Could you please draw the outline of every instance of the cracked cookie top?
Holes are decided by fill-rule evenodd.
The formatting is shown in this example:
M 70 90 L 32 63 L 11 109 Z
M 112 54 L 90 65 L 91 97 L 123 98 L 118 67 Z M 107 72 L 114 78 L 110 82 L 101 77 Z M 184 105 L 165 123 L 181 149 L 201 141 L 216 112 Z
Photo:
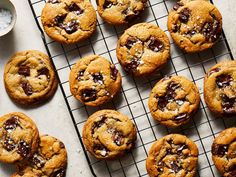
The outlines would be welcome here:
M 136 139 L 136 130 L 135 126 L 130 119 L 126 116 L 116 111 L 112 110 L 102 110 L 95 113 L 89 117 L 85 124 L 83 128 L 83 142 L 87 150 L 98 159 L 114 159 L 119 157 L 123 155 L 133 147 Z
M 158 26 L 148 23 L 140 23 L 135 25 L 134 25 L 125 31 L 123 35 L 120 38 L 118 42 L 116 51 L 118 59 L 126 72 L 131 73 L 135 76 L 140 76 L 147 75 L 159 69 L 166 63 L 170 56 L 170 44 L 169 40 L 167 36 Z
M 77 99 L 86 105 L 93 106 L 97 106 L 102 104 L 111 100 L 120 89 L 121 87 L 121 76 L 119 72 L 116 68 L 114 64 L 112 64 L 106 59 L 100 56 L 96 55 L 91 55 L 86 57 L 79 59 L 77 63 L 73 67 L 71 71 L 69 80 L 71 93 Z
M 227 177 L 235 177 L 236 175 L 236 129 L 234 126 L 233 128 L 229 128 L 221 132 L 215 139 L 212 145 L 212 158 L 217 169 L 218 169 L 222 176 Z
M 96 2 L 98 6 L 98 12 L 101 17 L 107 22 L 111 24 L 118 25 L 126 24 L 133 21 L 134 20 L 139 16 L 142 11 L 143 13 L 147 0 L 96 0 Z
M 236 61 L 232 60 L 234 61 L 224 61 L 217 64 L 211 68 L 205 76 L 204 83 L 204 95 L 205 101 L 209 108 L 212 112 L 219 116 L 231 115 L 235 115 L 236 113 Z
M 222 30 L 222 17 L 219 11 L 214 5 L 209 2 L 201 0 L 189 1 L 191 2 L 184 3 L 180 1 L 173 7 L 173 11 L 170 12 L 168 18 L 168 29 L 175 43 L 182 49 L 188 53 L 198 52 L 212 47 L 217 40 L 221 34 Z
M 30 173 L 36 174 L 40 177 L 45 177 L 64 177 L 66 173 L 67 159 L 67 152 L 63 143 L 59 140 L 51 136 L 47 135 L 44 135 L 40 136 L 40 141 L 39 146 L 37 150 L 33 155 L 32 157 L 22 163 L 18 163 L 17 165 L 18 171 L 16 175 L 20 175 L 24 176 Z
M 185 136 L 178 134 L 170 134 L 156 141 L 152 146 L 149 152 L 148 158 L 147 158 L 146 162 L 146 166 L 148 173 L 150 177 L 161 177 L 170 176 L 176 177 L 174 176 L 183 177 L 194 177 L 196 173 L 197 166 L 198 160 L 198 149 L 195 143 L 189 139 Z
M 27 158 L 31 157 L 36 150 L 38 146 L 39 136 L 38 130 L 34 122 L 28 117 L 22 113 L 17 112 L 13 112 L 0 117 L 0 161 L 7 163 L 13 163 L 21 161 Z
M 48 56 L 41 52 L 33 50 L 28 50 L 30 51 L 19 52 L 14 55 L 8 62 L 5 67 L 4 74 L 4 81 L 6 90 L 9 96 L 16 102 L 20 104 L 30 105 L 38 103 L 43 101 L 47 99 L 52 96 L 55 92 L 57 87 L 57 81 L 55 73 L 52 65 L 50 60 Z
M 188 122 L 193 115 L 197 110 L 199 106 L 200 101 L 200 97 L 198 89 L 196 85 L 184 77 L 182 76 L 166 76 L 157 83 L 152 90 L 149 99 L 148 103 L 150 111 L 154 119 L 158 120 L 162 124 L 169 127 L 176 127 L 184 124 Z
M 76 43 L 88 38 L 95 31 L 96 27 L 96 13 L 91 3 L 87 0 L 49 0 L 44 7 L 41 15 L 41 19 L 44 29 L 48 36 L 57 41 L 61 43 L 66 43 L 68 44 L 72 43 Z

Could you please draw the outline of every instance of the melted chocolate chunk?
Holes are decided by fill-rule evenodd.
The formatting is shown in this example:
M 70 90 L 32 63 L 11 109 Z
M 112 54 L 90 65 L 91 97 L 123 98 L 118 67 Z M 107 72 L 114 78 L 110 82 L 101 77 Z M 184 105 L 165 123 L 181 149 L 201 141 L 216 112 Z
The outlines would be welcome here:
M 21 155 L 23 157 L 27 157 L 29 154 L 31 150 L 31 148 L 25 141 L 21 140 L 18 144 L 17 149 L 17 153 Z
M 112 137 L 113 140 L 117 146 L 121 146 L 123 143 L 123 137 L 122 139 L 123 136 L 121 132 L 115 131 Z
M 104 5 L 103 3 L 103 8 L 106 9 L 112 7 L 113 4 L 114 3 L 108 0 L 105 0 Z
M 78 27 L 78 22 L 77 24 L 76 20 L 71 20 L 73 21 L 69 22 L 65 25 L 64 26 L 64 30 L 69 34 L 71 34 L 77 31 Z
M 213 155 L 217 155 L 221 157 L 227 154 L 228 150 L 228 145 L 221 145 L 214 143 L 213 142 L 212 149 L 212 153 Z
M 221 88 L 231 85 L 231 83 L 233 80 L 233 79 L 230 75 L 224 74 L 217 76 L 216 79 L 216 84 L 217 84 L 219 88 Z
M 3 146 L 7 151 L 11 151 L 15 149 L 16 145 L 13 139 L 12 139 L 8 137 L 4 140 L 3 145 Z
M 36 72 L 38 72 L 38 76 L 42 75 L 46 75 L 46 76 L 49 80 L 50 77 L 48 68 L 44 67 L 42 68 L 41 69 Z
M 106 157 L 108 155 L 109 151 L 109 150 L 102 145 L 99 144 L 95 144 L 93 147 L 94 152 L 97 154 L 99 153 L 99 155 L 102 155 L 100 156 Z M 101 152 L 96 152 L 96 151 L 100 151 Z
M 178 155 L 182 154 L 182 152 L 183 150 L 188 148 L 189 147 L 185 144 L 183 144 L 179 145 L 179 147 L 177 149 L 177 153 Z
M 220 28 L 220 24 L 219 22 L 215 20 L 212 24 L 212 22 L 207 23 L 203 26 L 202 33 L 205 36 L 206 40 L 211 41 L 213 42 L 217 40 L 220 35 L 221 31 Z
M 26 95 L 29 96 L 33 94 L 33 90 L 31 85 L 27 82 L 23 81 L 21 84 L 21 86 L 23 89 Z
M 221 96 L 222 98 L 222 106 L 223 112 L 227 114 L 231 114 L 235 113 L 235 106 L 234 106 L 236 102 L 236 98 L 229 98 L 225 95 Z
M 80 15 L 85 11 L 79 7 L 76 3 L 73 3 L 69 5 L 68 8 L 70 12 L 74 12 L 78 15 Z
M 131 72 L 135 72 L 136 71 L 138 66 L 139 66 L 140 62 L 138 60 L 134 59 L 129 63 L 127 63 L 124 67 L 125 71 L 129 73 Z
M 53 4 L 58 3 L 60 3 L 60 1 L 58 0 L 48 0 L 48 2 Z
M 82 80 L 82 78 L 84 75 L 85 70 L 80 70 L 82 71 L 79 71 L 77 79 L 80 80 Z
M 195 35 L 197 32 L 196 30 L 191 30 L 187 32 L 189 33 L 188 34 L 191 36 Z
M 17 116 L 13 116 L 5 122 L 3 126 L 5 130 L 10 131 L 14 130 L 14 128 L 15 130 L 17 126 L 20 126 L 19 122 L 20 124 L 18 117 Z
M 34 165 L 35 166 L 38 168 L 40 168 L 44 167 L 45 163 L 46 163 L 44 159 L 40 156 L 36 154 L 35 154 L 32 159 L 32 162 Z
M 137 42 L 138 42 L 138 39 L 137 39 L 133 37 L 128 37 L 128 38 L 125 45 L 128 49 L 131 49 L 133 45 Z
M 188 118 L 188 114 L 186 113 L 182 113 L 174 117 L 174 121 L 175 120 L 179 122 L 186 120 Z
M 94 73 L 93 75 L 92 73 L 93 81 L 96 83 L 98 83 L 102 84 L 103 82 L 103 75 L 100 73 Z
M 183 3 L 179 2 L 177 2 L 173 7 L 173 8 L 176 12 L 182 5 L 183 7 Z
M 115 80 L 117 79 L 118 71 L 116 67 L 114 67 L 116 66 L 112 64 L 110 67 L 111 71 L 111 77 L 114 81 Z
M 185 23 L 187 23 L 189 19 L 190 15 L 190 10 L 187 8 L 184 9 L 180 12 L 179 17 L 180 22 Z
M 171 169 L 176 173 L 178 173 L 182 168 L 178 166 L 175 162 L 171 162 L 170 165 L 171 165 Z
M 154 37 L 152 36 L 148 39 L 147 44 L 148 48 L 153 51 L 156 52 L 162 51 L 164 49 L 164 45 L 163 42 L 162 42 Z
M 29 66 L 21 65 L 18 70 L 18 74 L 25 76 L 25 77 L 30 76 L 30 67 Z
M 179 31 L 180 27 L 179 25 L 172 25 L 172 31 L 175 33 Z
M 95 121 L 92 127 L 91 132 L 93 135 L 94 133 L 96 128 L 97 130 L 99 128 L 106 122 L 107 118 L 108 117 L 103 116 L 100 118 L 102 119 L 96 122 Z
M 160 96 L 162 97 L 158 97 L 157 100 L 158 107 L 162 110 L 165 108 L 168 103 L 168 99 L 167 101 L 166 96 Z
M 217 68 L 210 70 L 208 74 L 208 77 L 214 73 L 221 71 L 220 70 L 220 68 Z
M 65 177 L 66 173 L 66 170 L 63 168 L 62 168 L 58 170 L 51 176 L 54 177 Z
M 54 21 L 56 25 L 62 28 L 64 27 L 63 23 L 66 17 L 66 14 L 62 15 L 59 15 L 55 17 Z
M 82 90 L 82 95 L 81 93 L 82 99 L 84 102 L 95 101 L 97 99 L 97 95 L 96 90 L 92 89 L 86 89 Z

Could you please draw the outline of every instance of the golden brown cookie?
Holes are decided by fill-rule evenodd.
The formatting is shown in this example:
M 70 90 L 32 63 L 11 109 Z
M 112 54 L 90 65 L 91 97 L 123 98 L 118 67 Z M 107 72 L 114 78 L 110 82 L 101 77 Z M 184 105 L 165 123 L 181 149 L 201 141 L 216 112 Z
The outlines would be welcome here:
M 212 158 L 216 167 L 223 177 L 235 177 L 236 175 L 236 128 L 234 127 L 230 128 L 229 128 L 221 132 L 215 139 L 212 145 Z
M 52 96 L 55 92 L 58 84 L 55 72 L 50 60 L 48 56 L 43 53 L 39 51 L 33 50 L 29 50 L 27 51 L 19 52 L 14 55 L 8 62 L 5 67 L 4 74 L 4 81 L 6 90 L 8 94 L 12 99 L 14 101 L 20 104 L 30 105 L 45 101 Z
M 79 59 L 77 63 L 73 67 L 71 71 L 69 80 L 71 93 L 77 99 L 86 105 L 93 106 L 97 106 L 109 101 L 113 98 L 116 93 L 120 90 L 121 86 L 121 76 L 119 72 L 116 68 L 115 65 L 111 64 L 108 60 L 100 56 L 96 55 L 92 55 Z
M 44 136 L 40 136 L 40 141 L 38 149 L 31 158 L 30 158 L 26 161 L 22 163 L 17 163 L 18 173 L 16 173 L 20 176 L 21 174 L 25 175 L 31 173 L 33 173 L 43 177 L 64 177 L 66 173 L 67 161 L 67 152 L 63 143 L 59 140 L 51 136 L 47 135 L 42 135 Z
M 135 76 L 140 76 L 147 75 L 159 69 L 166 63 L 170 56 L 170 44 L 169 40 L 167 36 L 158 26 L 148 23 L 140 23 L 135 25 L 134 25 L 125 31 L 123 35 L 119 39 L 116 50 L 118 60 L 123 67 L 126 72 L 131 73 Z
M 186 78 L 182 76 L 168 76 L 170 77 L 165 77 L 158 82 L 153 88 L 149 98 L 148 105 L 153 118 L 157 120 L 162 124 L 169 127 L 174 127 L 182 125 L 188 122 L 193 115 L 197 110 L 199 106 L 200 101 L 200 97 L 199 92 L 197 86 Z
M 168 29 L 175 43 L 182 49 L 189 53 L 197 52 L 205 50 L 212 47 L 217 40 L 221 34 L 222 30 L 222 17 L 219 11 L 214 5 L 209 2 L 201 0 L 197 0 L 193 1 L 187 2 L 182 3 L 182 2 L 177 3 L 173 8 L 174 10 L 169 13 L 168 20 Z
M 75 43 L 79 42 L 90 37 L 96 28 L 96 13 L 92 5 L 89 0 L 49 0 L 44 7 L 41 15 L 41 19 L 43 27 L 48 36 L 55 40 L 59 42 L 68 44 Z
M 83 142 L 87 150 L 98 159 L 114 159 L 122 156 L 133 147 L 136 139 L 136 130 L 135 126 L 130 119 L 126 116 L 116 111 L 112 110 L 102 110 L 95 113 L 89 117 L 83 128 Z
M 156 141 L 152 146 L 149 152 L 149 153 L 148 157 L 146 161 L 146 165 L 147 171 L 150 177 L 158 177 L 156 176 L 165 177 L 194 177 L 196 173 L 198 160 L 198 149 L 195 143 L 189 139 L 185 136 L 177 134 L 170 134 Z
M 0 117 L 0 161 L 2 162 L 9 163 L 13 163 L 21 161 L 32 156 L 35 151 L 36 151 L 38 147 L 39 135 L 38 130 L 34 122 L 28 117 L 25 114 L 17 112 L 13 112 Z
M 134 20 L 143 12 L 146 5 L 147 0 L 96 0 L 96 2 L 98 6 L 98 12 L 101 17 L 107 22 L 111 24 L 118 25 L 126 24 L 133 21 Z
M 236 115 L 236 61 L 234 60 L 232 61 L 224 61 L 217 64 L 210 69 L 206 75 L 204 81 L 204 97 L 205 101 L 209 108 L 215 115 L 220 116 L 232 115 Z

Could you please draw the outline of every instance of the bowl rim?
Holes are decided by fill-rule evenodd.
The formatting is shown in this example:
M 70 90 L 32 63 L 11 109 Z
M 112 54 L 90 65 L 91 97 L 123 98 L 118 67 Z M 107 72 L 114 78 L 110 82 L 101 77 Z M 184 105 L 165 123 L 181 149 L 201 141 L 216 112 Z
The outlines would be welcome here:
M 9 33 L 14 27 L 16 23 L 17 17 L 16 9 L 13 3 L 9 0 L 1 0 L 2 2 L 0 3 L 0 10 L 1 9 L 6 9 L 10 11 L 12 15 L 12 20 L 9 26 L 6 28 L 2 30 L 0 30 L 0 37 L 1 37 Z M 3 4 L 5 5 L 1 5 L 1 4 Z

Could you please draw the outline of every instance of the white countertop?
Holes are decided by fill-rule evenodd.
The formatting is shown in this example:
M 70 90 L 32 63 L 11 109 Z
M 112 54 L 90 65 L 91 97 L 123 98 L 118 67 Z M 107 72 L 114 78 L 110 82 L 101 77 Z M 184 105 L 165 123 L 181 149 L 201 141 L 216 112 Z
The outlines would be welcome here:
M 12 0 L 16 7 L 18 17 L 16 25 L 13 31 L 5 37 L 0 38 L 0 115 L 15 111 L 21 111 L 32 117 L 38 126 L 41 134 L 49 134 L 62 140 L 65 144 L 67 148 L 69 157 L 67 176 L 70 177 L 77 177 L 81 176 L 86 177 L 92 176 L 89 171 L 89 169 L 84 157 L 80 144 L 71 119 L 66 106 L 60 89 L 58 89 L 54 97 L 47 103 L 38 107 L 26 109 L 18 106 L 13 103 L 6 94 L 3 82 L 3 69 L 8 59 L 16 52 L 30 49 L 34 49 L 46 52 L 39 32 L 34 20 L 27 0 Z M 236 27 L 236 18 L 233 18 L 235 15 L 236 0 L 215 0 L 216 4 L 222 13 L 223 17 L 224 29 L 234 55 L 236 57 L 236 39 L 235 35 Z M 13 173 L 13 169 L 11 165 L 4 165 L 0 164 L 0 177 L 8 177 Z

